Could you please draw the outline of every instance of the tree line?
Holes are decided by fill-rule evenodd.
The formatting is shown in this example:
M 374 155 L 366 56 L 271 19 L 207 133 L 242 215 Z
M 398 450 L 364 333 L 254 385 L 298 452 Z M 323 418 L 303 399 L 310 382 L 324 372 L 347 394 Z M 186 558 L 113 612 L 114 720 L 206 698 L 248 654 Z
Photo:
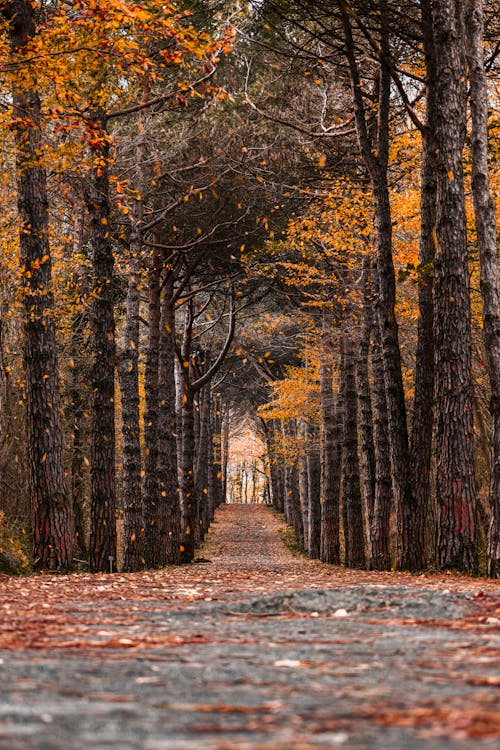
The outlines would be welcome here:
M 4 59 L 2 74 L 3 225 L 1 364 L 2 509 L 14 525 L 31 528 L 35 568 L 66 571 L 81 557 L 97 572 L 117 563 L 117 517 L 124 518 L 123 570 L 191 561 L 226 491 L 228 424 L 250 414 L 267 445 L 271 497 L 311 556 L 334 564 L 381 569 L 421 570 L 430 565 L 477 573 L 484 555 L 489 576 L 500 571 L 500 351 L 496 210 L 498 129 L 497 90 L 499 32 L 494 0 L 422 0 L 418 3 L 329 0 L 306 2 L 138 4 L 122 0 L 38 4 L 16 0 L 2 3 Z

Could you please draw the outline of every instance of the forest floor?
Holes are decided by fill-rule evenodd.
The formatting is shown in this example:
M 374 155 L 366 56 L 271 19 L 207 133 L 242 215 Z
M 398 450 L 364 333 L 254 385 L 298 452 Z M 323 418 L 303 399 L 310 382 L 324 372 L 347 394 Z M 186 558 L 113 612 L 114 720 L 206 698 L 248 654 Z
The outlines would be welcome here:
M 416 575 L 345 570 L 296 556 L 283 544 L 279 531 L 284 522 L 264 506 L 222 506 L 199 557 L 207 562 L 137 574 L 0 577 L 0 750 L 231 750 L 313 750 L 317 748 L 383 748 L 387 750 L 498 748 L 500 737 L 500 587 L 496 582 L 453 575 Z

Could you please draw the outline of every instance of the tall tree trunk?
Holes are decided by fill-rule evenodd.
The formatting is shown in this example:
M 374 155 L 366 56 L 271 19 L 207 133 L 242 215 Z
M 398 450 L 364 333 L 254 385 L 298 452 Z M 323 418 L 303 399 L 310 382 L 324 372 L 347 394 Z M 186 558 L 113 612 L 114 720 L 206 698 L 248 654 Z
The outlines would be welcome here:
M 126 310 L 126 323 L 124 335 L 124 344 L 120 360 L 120 378 L 122 409 L 122 452 L 123 456 L 122 497 L 124 512 L 124 547 L 123 570 L 129 572 L 138 571 L 144 563 L 143 534 L 143 514 L 141 484 L 141 455 L 139 399 L 139 322 L 141 261 L 140 256 L 140 239 L 137 235 L 139 228 L 135 225 L 132 231 L 130 246 L 131 255 Z
M 291 524 L 294 530 L 297 543 L 300 547 L 304 547 L 304 536 L 300 505 L 298 468 L 298 463 L 297 459 L 293 459 L 291 463 L 287 468 L 287 493 L 289 493 L 289 498 L 290 518 Z
M 208 529 L 209 519 L 208 488 L 208 469 L 211 458 L 210 429 L 210 409 L 211 405 L 210 390 L 210 384 L 206 384 L 200 391 L 198 395 L 199 411 L 199 425 L 200 435 L 198 443 L 198 451 L 196 455 L 195 468 L 195 490 L 198 501 L 197 536 L 202 541 Z M 204 366 L 208 366 L 208 359 Z
M 121 356 L 120 381 L 122 392 L 122 449 L 123 459 L 122 496 L 124 511 L 124 552 L 123 569 L 130 572 L 137 571 L 145 564 L 144 551 L 144 520 L 142 490 L 142 469 L 139 382 L 139 367 L 140 327 L 139 322 L 143 240 L 142 226 L 144 213 L 142 196 L 145 187 L 144 166 L 146 146 L 144 130 L 144 111 L 140 111 L 138 127 L 139 134 L 135 155 L 138 195 L 134 200 L 130 241 L 130 263 L 123 351 Z M 147 101 L 148 91 L 146 86 L 142 99 L 143 104 Z
M 66 401 L 66 415 L 71 431 L 70 466 L 70 492 L 75 542 L 74 553 L 82 560 L 88 560 L 87 530 L 88 522 L 85 505 L 85 485 L 84 444 L 83 436 L 86 412 L 88 411 L 88 376 L 87 357 L 85 351 L 85 330 L 88 323 L 88 317 L 85 310 L 78 310 L 73 317 L 71 328 L 71 338 L 69 363 L 70 367 L 69 386 Z M 85 218 L 86 210 L 82 200 L 78 197 L 74 204 L 75 215 L 73 225 L 73 235 L 72 252 L 75 260 L 82 251 L 85 238 Z M 81 305 L 83 297 L 90 292 L 88 273 L 81 268 L 73 274 L 73 282 L 79 289 L 77 304 Z
M 339 518 L 340 487 L 341 475 L 341 428 L 342 420 L 341 415 L 342 405 L 340 389 L 337 398 L 337 408 L 335 410 L 333 384 L 333 358 L 331 321 L 329 311 L 323 309 L 322 336 L 323 340 L 320 352 L 320 392 L 321 414 L 321 540 L 320 559 L 324 562 L 340 565 Z
M 370 132 L 350 19 L 347 8 L 342 5 L 342 19 L 351 83 L 357 132 L 360 149 L 371 179 L 374 203 L 376 235 L 376 253 L 379 295 L 376 308 L 381 337 L 386 387 L 396 523 L 396 564 L 398 568 L 403 567 L 405 542 L 409 537 L 409 519 L 414 506 L 413 489 L 408 477 L 409 459 L 409 449 L 405 398 L 402 375 L 398 327 L 395 311 L 396 285 L 392 251 L 392 221 L 388 182 L 389 144 L 389 123 L 391 84 L 391 75 L 387 66 L 381 62 L 376 135 L 372 138 Z M 380 26 L 379 39 L 382 58 L 386 60 L 390 59 L 388 27 L 382 22 Z M 384 0 L 381 11 L 381 19 L 386 5 Z
M 21 83 L 13 87 L 13 106 L 19 217 L 20 221 L 20 252 L 24 314 L 24 362 L 26 378 L 28 438 L 29 483 L 34 541 L 34 564 L 37 569 L 66 570 L 72 565 L 72 546 L 71 511 L 64 477 L 63 454 L 63 439 L 60 411 L 60 395 L 52 286 L 52 271 L 49 241 L 49 224 L 46 173 L 39 160 L 43 150 L 41 128 L 41 105 L 35 86 L 27 88 Z M 3 4 L 2 13 L 5 19 L 10 22 L 9 35 L 12 58 L 15 64 L 22 63 L 23 49 L 28 41 L 35 36 L 34 8 L 30 2 L 20 0 Z
M 209 454 L 208 452 L 207 479 L 207 529 L 209 528 L 214 519 L 215 510 L 217 503 L 217 485 L 215 461 L 216 461 L 214 434 L 214 407 L 213 403 L 214 395 L 210 391 L 210 400 L 207 430 Z
M 163 521 L 160 517 L 160 511 L 163 507 L 160 503 L 161 498 L 158 473 L 158 423 L 159 401 L 158 384 L 159 368 L 160 318 L 161 317 L 160 280 L 161 266 L 159 252 L 155 249 L 152 254 L 150 266 L 148 270 L 148 340 L 145 371 L 144 453 L 144 474 L 143 493 L 144 515 L 144 555 L 147 567 L 160 567 L 165 557 L 165 551 L 163 547 L 165 540 L 161 538 L 161 529 Z
M 375 489 L 374 506 L 371 520 L 369 538 L 369 568 L 376 570 L 389 570 L 391 566 L 390 543 L 390 514 L 393 496 L 392 487 L 389 435 L 389 425 L 385 387 L 385 379 L 383 359 L 379 328 L 374 326 L 374 341 L 372 361 L 373 377 L 374 444 L 375 452 Z
M 361 494 L 358 450 L 357 419 L 357 397 L 354 348 L 350 337 L 345 332 L 342 337 L 342 350 L 341 377 L 343 393 L 344 411 L 343 467 L 342 496 L 343 521 L 345 544 L 345 561 L 347 567 L 356 568 L 364 568 L 366 564 L 364 542 L 364 529 Z
M 72 324 L 71 356 L 70 363 L 71 370 L 67 401 L 67 417 L 71 431 L 71 450 L 70 491 L 75 543 L 74 551 L 80 557 L 86 559 L 88 555 L 85 511 L 84 507 L 85 499 L 85 476 L 82 433 L 84 416 L 86 409 L 85 368 L 81 348 L 81 330 L 85 325 L 85 315 L 80 313 L 74 316 Z
M 102 110 L 96 110 L 90 118 L 97 135 L 98 144 L 93 149 L 94 164 L 91 169 L 86 201 L 89 215 L 89 232 L 93 261 L 93 289 L 90 315 L 93 355 L 91 381 L 92 395 L 92 416 L 90 457 L 91 497 L 90 568 L 93 572 L 111 570 L 116 560 L 116 488 L 115 465 L 115 333 L 113 280 L 114 258 L 109 233 L 110 204 L 109 199 L 109 140 L 105 115 Z
M 306 421 L 303 419 L 299 421 L 298 432 L 298 443 L 299 447 L 298 468 L 298 481 L 300 505 L 301 514 L 302 532 L 305 552 L 309 552 L 308 543 L 309 545 L 309 505 L 308 482 L 307 438 L 308 428 Z
M 194 395 L 185 377 L 182 380 L 183 392 L 182 415 L 182 441 L 180 475 L 180 489 L 183 517 L 182 553 L 181 560 L 185 562 L 190 562 L 194 559 L 195 547 L 196 501 L 194 475 L 195 444 L 194 423 Z
M 300 505 L 299 482 L 299 475 L 298 460 L 295 455 L 286 461 L 285 466 L 285 504 L 284 513 L 286 522 L 294 528 L 297 543 L 301 546 L 304 546 L 303 525 Z M 292 442 L 296 441 L 297 435 L 297 431 L 296 424 L 292 422 L 287 424 L 283 424 L 283 433 L 286 444 L 291 439 Z
M 488 576 L 500 578 L 500 303 L 498 261 L 496 234 L 496 207 L 490 188 L 488 157 L 488 85 L 484 61 L 484 0 L 468 0 L 467 26 L 468 34 L 467 44 L 472 122 L 471 144 L 472 162 L 472 183 L 480 269 L 480 279 L 483 308 L 483 326 L 491 389 L 490 411 L 492 416 L 490 501 L 491 517 L 488 539 Z
M 160 552 L 162 556 L 161 564 L 175 564 L 180 562 L 181 529 L 181 511 L 178 481 L 176 433 L 176 418 L 175 355 L 174 346 L 175 316 L 173 296 L 173 280 L 169 274 L 164 283 L 161 300 L 161 319 L 159 345 L 158 410 L 158 465 L 159 501 L 161 508 L 159 515 Z
M 229 409 L 227 406 L 222 416 L 221 427 L 221 462 L 222 484 L 222 489 L 221 502 L 226 504 L 227 498 L 228 474 L 229 444 L 230 430 L 230 416 Z
M 357 363 L 357 370 L 360 444 L 363 494 L 366 516 L 368 547 L 369 549 L 375 501 L 375 450 L 373 438 L 373 421 L 371 392 L 369 376 L 369 359 L 371 344 L 371 337 L 374 325 L 373 300 L 373 284 L 371 276 L 371 259 L 366 255 L 363 259 L 363 316 Z
M 308 509 L 309 513 L 308 522 L 308 538 L 307 547 L 310 559 L 320 559 L 321 537 L 321 505 L 320 501 L 321 483 L 321 469 L 319 439 L 318 429 L 308 424 L 308 441 L 307 464 L 308 492 Z
M 434 0 L 433 11 L 436 57 L 436 128 L 437 172 L 437 207 L 434 297 L 436 404 L 436 457 L 437 465 L 436 490 L 438 502 L 437 559 L 438 566 L 475 571 L 477 564 L 476 533 L 476 492 L 474 480 L 473 435 L 473 386 L 471 368 L 470 294 L 466 234 L 462 153 L 466 131 L 466 87 L 464 17 L 463 3 L 450 0 Z
M 410 454 L 409 477 L 414 490 L 414 505 L 405 528 L 409 529 L 409 535 L 403 546 L 402 567 L 411 570 L 422 570 L 427 564 L 426 536 L 429 502 L 431 494 L 431 470 L 434 415 L 434 374 L 433 269 L 435 250 L 434 236 L 436 224 L 436 146 L 434 138 L 434 131 L 436 112 L 436 76 L 434 42 L 430 0 L 421 0 L 422 28 L 426 66 L 426 125 L 422 133 L 423 140 L 420 213 L 421 229 L 419 251 L 418 332 L 415 367 L 415 381 Z
M 377 306 L 384 368 L 385 391 L 389 426 L 389 437 L 396 524 L 396 566 L 399 570 L 404 567 L 405 546 L 409 537 L 408 522 L 413 507 L 412 488 L 408 481 L 409 451 L 404 390 L 403 386 L 398 328 L 395 312 L 395 278 L 392 257 L 392 223 L 386 172 L 380 175 L 380 183 L 374 185 L 376 210 L 377 244 L 378 248 L 377 265 L 380 295 Z
M 277 454 L 277 447 L 276 440 L 280 430 L 279 425 L 275 419 L 268 422 L 263 422 L 268 456 L 270 480 L 272 503 L 275 509 L 279 512 L 283 512 L 284 508 L 284 504 L 283 489 L 281 477 L 281 463 Z
M 213 490 L 214 504 L 214 510 L 221 504 L 222 500 L 222 414 L 223 408 L 220 393 L 216 393 L 213 398 L 212 415 L 213 457 L 213 480 L 214 486 Z

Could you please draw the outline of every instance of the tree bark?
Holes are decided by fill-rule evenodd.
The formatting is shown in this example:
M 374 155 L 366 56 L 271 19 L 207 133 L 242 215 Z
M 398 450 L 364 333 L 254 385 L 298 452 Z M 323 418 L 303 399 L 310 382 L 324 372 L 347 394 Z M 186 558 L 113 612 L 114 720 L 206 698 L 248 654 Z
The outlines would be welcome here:
M 368 546 L 370 550 L 375 498 L 375 450 L 373 436 L 373 421 L 371 391 L 369 376 L 369 360 L 371 345 L 371 337 L 374 325 L 373 298 L 373 284 L 371 276 L 371 259 L 366 255 L 363 259 L 363 314 L 357 362 L 357 369 L 360 445 L 363 494 L 366 516 L 366 525 Z
M 434 236 L 436 224 L 436 146 L 434 132 L 436 113 L 436 75 L 434 41 L 430 0 L 421 0 L 422 28 L 426 66 L 426 124 L 422 134 L 423 140 L 420 207 L 421 229 L 419 251 L 418 332 L 415 367 L 415 381 L 410 454 L 409 477 L 414 490 L 414 505 L 405 528 L 409 529 L 409 536 L 404 541 L 402 567 L 411 570 L 422 570 L 427 564 L 426 536 L 429 502 L 431 495 L 431 477 L 432 443 L 434 419 L 434 327 L 433 280 L 435 248 Z
M 277 454 L 277 446 L 276 442 L 280 429 L 279 425 L 276 420 L 271 420 L 267 423 L 263 423 L 265 431 L 265 435 L 269 464 L 270 481 L 272 502 L 275 509 L 279 512 L 283 512 L 284 508 L 283 489 L 281 477 L 281 468 L 279 458 Z
M 158 465 L 159 501 L 161 508 L 159 515 L 159 527 L 161 564 L 176 564 L 180 562 L 181 528 L 181 512 L 178 479 L 176 435 L 176 420 L 175 353 L 174 346 L 175 316 L 173 296 L 173 279 L 168 274 L 163 287 L 161 301 L 161 319 L 159 343 L 158 410 Z
M 298 458 L 294 456 L 285 462 L 285 508 L 284 510 L 286 523 L 294 528 L 297 544 L 303 548 L 304 542 L 303 527 L 300 503 L 298 465 Z M 296 440 L 297 435 L 297 431 L 295 423 L 289 423 L 283 426 L 284 437 L 286 442 L 287 437 Z
M 141 262 L 140 253 L 141 248 L 137 224 L 132 229 L 130 245 L 131 258 L 130 263 L 126 310 L 126 323 L 124 335 L 124 344 L 120 360 L 120 378 L 122 409 L 122 452 L 123 458 L 122 499 L 124 511 L 124 549 L 123 570 L 127 572 L 136 572 L 144 565 L 143 511 L 141 485 L 141 454 L 139 400 L 139 323 Z
M 350 75 L 356 125 L 360 150 L 370 177 L 373 192 L 376 235 L 376 253 L 379 294 L 376 309 L 381 338 L 385 377 L 396 522 L 396 564 L 399 569 L 403 566 L 405 540 L 409 538 L 408 520 L 414 507 L 413 490 L 408 478 L 409 450 L 405 397 L 403 385 L 398 327 L 395 311 L 396 285 L 392 251 L 392 221 L 388 182 L 389 144 L 389 122 L 391 83 L 391 75 L 387 66 L 381 61 L 379 74 L 380 80 L 379 88 L 376 135 L 372 137 L 369 129 L 359 70 L 349 14 L 342 4 L 341 13 Z M 379 41 L 382 59 L 390 59 L 389 39 L 387 25 L 380 23 Z
M 350 337 L 345 332 L 342 337 L 342 349 L 341 378 L 343 393 L 344 412 L 343 447 L 343 459 L 342 500 L 345 547 L 345 563 L 348 568 L 362 568 L 366 566 L 364 539 L 364 527 L 362 507 L 358 451 L 357 418 L 357 398 L 354 348 Z
M 307 422 L 303 419 L 299 421 L 298 434 L 298 444 L 299 448 L 298 465 L 298 480 L 300 504 L 302 529 L 302 534 L 304 541 L 304 549 L 309 554 L 309 514 L 308 473 L 307 442 L 308 430 Z
M 374 445 L 375 453 L 375 492 L 373 513 L 371 519 L 369 539 L 369 568 L 375 570 L 389 570 L 391 566 L 390 541 L 390 514 L 393 497 L 391 471 L 391 463 L 389 439 L 389 425 L 385 387 L 384 365 L 381 347 L 379 328 L 374 326 L 374 342 L 372 358 L 373 376 Z
M 222 490 L 222 418 L 223 408 L 220 393 L 216 393 L 213 398 L 212 413 L 213 464 L 213 486 L 214 510 L 221 504 L 223 495 Z
M 340 565 L 339 518 L 340 487 L 341 477 L 341 453 L 342 395 L 339 388 L 337 400 L 337 406 L 335 410 L 333 386 L 333 359 L 331 321 L 328 310 L 323 310 L 322 333 L 323 340 L 320 352 L 320 389 L 321 411 L 321 538 L 320 558 L 323 562 Z
M 217 503 L 217 484 L 215 464 L 216 457 L 215 454 L 214 429 L 214 410 L 213 405 L 214 395 L 210 389 L 210 399 L 208 419 L 207 429 L 208 445 L 207 485 L 207 529 L 209 528 L 214 519 L 216 505 Z
M 139 112 L 139 134 L 135 156 L 137 179 L 139 195 L 134 199 L 130 240 L 130 262 L 123 350 L 121 354 L 120 381 L 122 392 L 122 449 L 123 461 L 122 496 L 124 511 L 124 551 L 123 570 L 130 572 L 138 571 L 145 563 L 144 550 L 144 519 L 142 489 L 142 462 L 140 416 L 140 399 L 139 395 L 140 299 L 143 241 L 143 232 L 142 227 L 144 210 L 142 196 L 145 187 L 144 166 L 146 147 L 144 131 L 144 111 Z M 143 93 L 142 102 L 146 103 L 148 96 L 147 86 Z
M 197 525 L 197 539 L 203 540 L 208 530 L 209 522 L 208 484 L 209 466 L 211 459 L 210 428 L 210 414 L 211 402 L 210 385 L 208 382 L 199 392 L 199 432 L 200 432 L 195 462 L 195 491 L 198 502 Z M 204 357 L 203 367 L 207 368 L 209 361 Z
M 52 271 L 49 241 L 49 222 L 46 171 L 40 160 L 43 149 L 41 127 L 41 104 L 36 88 L 25 88 L 22 83 L 13 86 L 13 106 L 18 208 L 20 221 L 20 250 L 24 320 L 24 363 L 26 375 L 29 481 L 34 543 L 34 567 L 40 570 L 66 570 L 72 566 L 72 547 L 71 512 L 64 475 L 63 454 L 63 438 L 60 410 L 60 394 L 52 285 Z M 9 23 L 9 37 L 12 56 L 16 63 L 21 60 L 26 43 L 35 36 L 34 8 L 30 2 L 20 1 L 3 3 L 2 14 Z
M 158 428 L 159 394 L 158 390 L 159 368 L 160 322 L 161 313 L 160 282 L 161 266 L 159 252 L 155 249 L 152 253 L 151 261 L 148 271 L 148 339 L 145 372 L 144 452 L 144 475 L 143 492 L 144 514 L 144 554 L 147 567 L 161 567 L 165 558 L 164 540 L 161 536 L 161 530 L 164 520 L 159 516 L 162 509 L 158 470 Z
M 483 326 L 491 390 L 490 410 L 492 417 L 490 494 L 491 518 L 488 537 L 488 576 L 500 579 L 500 304 L 498 258 L 496 236 L 496 207 L 490 188 L 488 156 L 488 85 L 484 60 L 484 4 L 482 0 L 467 0 L 467 45 L 472 123 L 471 142 L 472 168 L 472 185 L 480 271 L 480 280 L 483 309 Z
M 182 380 L 183 395 L 182 412 L 182 432 L 181 437 L 182 443 L 180 473 L 180 491 L 182 507 L 182 521 L 183 527 L 181 557 L 182 562 L 190 562 L 194 559 L 195 546 L 196 503 L 194 475 L 195 442 L 194 425 L 194 395 L 185 376 Z
M 222 415 L 221 426 L 221 463 L 222 487 L 221 502 L 226 504 L 227 498 L 228 474 L 229 444 L 230 422 L 229 408 L 226 407 L 225 411 Z
M 318 429 L 308 424 L 307 478 L 308 482 L 308 509 L 309 513 L 308 522 L 308 539 L 307 548 L 310 559 L 320 559 L 321 543 L 321 505 L 320 501 L 321 483 L 321 469 L 319 439 Z
M 110 205 L 109 198 L 109 139 L 105 114 L 99 108 L 89 118 L 96 132 L 98 144 L 93 147 L 94 164 L 91 169 L 86 201 L 89 218 L 89 232 L 93 263 L 93 289 L 90 315 L 93 357 L 91 378 L 92 404 L 91 448 L 90 452 L 91 498 L 90 569 L 95 572 L 112 570 L 116 560 L 116 488 L 115 465 L 115 333 L 113 279 L 114 261 L 109 232 Z
M 474 480 L 473 434 L 473 386 L 471 370 L 470 292 L 466 234 L 462 153 L 466 131 L 466 87 L 464 17 L 463 3 L 450 0 L 434 0 L 433 12 L 436 58 L 436 127 L 437 171 L 437 205 L 434 297 L 436 404 L 436 490 L 438 503 L 436 555 L 439 567 L 475 571 L 477 566 L 476 531 L 476 492 Z

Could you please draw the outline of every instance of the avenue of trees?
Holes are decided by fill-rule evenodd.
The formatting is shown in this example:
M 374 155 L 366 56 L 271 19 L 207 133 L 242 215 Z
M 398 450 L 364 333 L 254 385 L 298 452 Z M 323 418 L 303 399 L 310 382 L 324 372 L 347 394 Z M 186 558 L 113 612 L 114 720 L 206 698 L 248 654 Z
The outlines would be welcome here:
M 500 306 L 496 198 L 500 185 L 500 25 L 498 0 L 299 0 L 144 2 L 126 0 L 0 1 L 2 60 L 0 67 L 0 199 L 0 567 L 60 572 L 88 564 L 90 571 L 137 570 L 191 562 L 227 492 L 230 431 L 252 424 L 266 449 L 265 462 L 242 465 L 241 478 L 286 517 L 308 556 L 354 568 L 419 571 L 432 568 L 500 576 Z

